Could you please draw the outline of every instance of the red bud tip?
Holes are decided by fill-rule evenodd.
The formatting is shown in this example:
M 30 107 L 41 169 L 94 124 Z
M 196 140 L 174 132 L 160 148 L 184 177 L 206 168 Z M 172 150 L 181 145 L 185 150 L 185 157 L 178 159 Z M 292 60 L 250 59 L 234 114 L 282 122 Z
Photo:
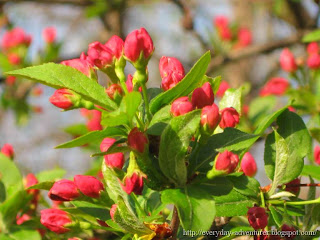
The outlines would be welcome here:
M 113 204 L 111 207 L 110 212 L 111 219 L 114 221 L 114 215 L 117 210 L 117 204 Z
M 105 45 L 105 46 L 111 50 L 113 54 L 116 59 L 120 59 L 123 54 L 124 48 L 124 41 L 118 36 L 115 35 L 111 37 Z
M 74 104 L 73 99 L 75 97 L 74 92 L 68 89 L 59 89 L 54 92 L 54 94 L 50 97 L 49 101 L 54 105 L 59 108 L 65 109 L 69 109 L 73 107 Z
M 214 101 L 214 95 L 213 91 L 209 82 L 205 82 L 202 87 L 198 88 L 195 89 L 192 94 L 192 104 L 194 108 L 202 108 L 209 105 L 212 105 Z
M 290 86 L 289 82 L 284 78 L 280 77 L 275 77 L 271 79 L 270 79 L 265 86 L 261 89 L 260 94 L 260 96 L 276 95 L 279 96 L 284 95 L 287 90 Z
M 8 144 L 4 144 L 1 150 L 1 153 L 8 157 L 8 158 L 13 159 L 14 157 L 14 150 L 12 146 L 13 145 Z
M 284 48 L 280 55 L 280 64 L 282 69 L 287 72 L 291 73 L 296 71 L 298 67 L 295 61 L 295 59 L 291 51 L 288 48 Z
M 185 72 L 183 66 L 178 59 L 177 59 L 173 57 L 167 57 L 163 56 L 160 60 L 159 65 L 159 69 L 162 80 L 161 86 L 165 91 L 169 89 L 174 87 L 177 84 L 184 78 L 185 74 Z
M 43 38 L 46 43 L 51 44 L 54 42 L 55 42 L 56 38 L 56 28 L 54 27 L 48 27 L 43 30 L 42 35 Z
M 257 170 L 257 167 L 256 162 L 252 155 L 248 152 L 246 153 L 245 153 L 241 161 L 241 169 L 244 173 L 247 176 L 252 177 L 256 174 Z
M 320 164 L 320 146 L 316 146 L 314 149 L 314 157 L 315 161 L 319 166 Z
M 68 229 L 63 226 L 72 222 L 70 217 L 69 217 L 68 213 L 59 209 L 45 209 L 40 212 L 41 216 L 40 221 L 42 225 L 43 225 L 50 230 L 56 233 L 61 234 L 69 231 L 69 229 Z
M 233 128 L 234 127 L 239 123 L 240 119 L 239 113 L 233 108 L 231 106 L 230 108 L 226 108 L 221 111 L 221 120 L 219 124 L 219 126 L 223 129 L 229 127 Z
M 128 146 L 133 149 L 141 153 L 143 153 L 149 143 L 147 136 L 136 127 L 135 126 L 130 132 L 128 136 Z
M 99 180 L 92 176 L 77 175 L 75 176 L 74 177 L 74 182 L 77 188 L 85 195 L 89 197 L 95 198 L 99 198 L 100 196 L 100 192 L 104 190 L 104 186 L 103 185 Z
M 50 190 L 48 194 L 48 195 L 51 200 L 60 201 L 71 201 L 79 197 L 81 195 L 80 194 L 76 185 L 73 181 L 65 179 L 55 182 L 54 184 Z
M 215 169 L 220 171 L 224 171 L 228 174 L 234 172 L 234 171 L 238 165 L 239 161 L 239 159 L 238 155 L 228 151 L 224 151 L 223 153 L 219 153 L 217 157 L 215 165 Z
M 122 169 L 124 164 L 124 154 L 120 152 L 118 153 L 108 154 L 104 156 L 105 162 L 105 163 L 108 167 Z M 103 152 L 107 151 L 116 141 L 116 139 L 110 138 L 106 138 L 101 142 L 100 146 L 100 150 Z

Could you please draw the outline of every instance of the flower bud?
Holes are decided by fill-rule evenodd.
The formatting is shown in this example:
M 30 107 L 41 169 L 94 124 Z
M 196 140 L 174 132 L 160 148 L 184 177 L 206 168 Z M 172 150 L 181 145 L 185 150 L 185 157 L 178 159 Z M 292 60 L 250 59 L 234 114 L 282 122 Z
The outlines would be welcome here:
M 314 157 L 315 161 L 319 166 L 320 164 L 320 146 L 316 146 L 314 149 Z
M 251 44 L 252 42 L 252 35 L 250 30 L 246 28 L 240 28 L 238 32 L 238 47 L 245 47 Z
M 175 116 L 178 116 L 183 115 L 193 110 L 193 106 L 191 102 L 190 102 L 188 97 L 186 95 L 185 97 L 181 97 L 177 99 L 172 103 L 170 112 Z
M 106 91 L 106 92 L 110 99 L 115 100 L 121 98 L 121 97 L 123 94 L 123 92 L 121 86 L 117 84 L 113 84 L 107 88 Z
M 59 209 L 45 209 L 40 212 L 41 216 L 40 221 L 42 225 L 43 225 L 50 230 L 56 233 L 61 234 L 69 231 L 69 229 L 63 226 L 72 222 L 70 217 L 67 212 L 63 211 Z
M 71 90 L 63 88 L 64 89 L 59 89 L 55 91 L 53 95 L 50 97 L 49 101 L 54 105 L 59 108 L 61 108 L 67 110 L 71 109 L 79 105 L 81 98 L 78 94 Z
M 224 94 L 230 87 L 231 86 L 227 83 L 229 82 L 223 81 L 222 81 L 216 94 L 218 97 L 222 98 Z
M 31 36 L 26 34 L 22 28 L 18 28 L 18 27 L 6 32 L 3 36 L 1 46 L 6 50 L 11 48 L 16 47 L 19 45 L 24 45 L 29 46 L 31 42 Z
M 122 57 L 124 49 L 124 42 L 119 36 L 115 35 L 111 37 L 105 45 L 105 46 L 111 50 L 115 58 L 119 60 Z
M 8 60 L 10 64 L 15 65 L 19 65 L 21 63 L 21 59 L 19 55 L 15 53 L 12 53 L 8 54 Z
M 88 130 L 91 131 L 95 131 L 102 130 L 101 119 L 101 115 L 102 113 L 100 111 L 96 110 L 91 110 L 91 115 L 86 125 L 87 125 Z
M 100 226 L 105 227 L 110 227 L 105 221 L 98 219 L 96 219 L 97 222 Z
M 97 77 L 96 72 L 93 67 L 91 60 L 88 60 L 86 56 L 83 53 L 80 59 L 74 59 L 62 61 L 61 64 L 74 68 L 81 72 L 90 78 L 96 79 Z
M 267 84 L 262 88 L 260 92 L 260 96 L 276 95 L 280 96 L 284 94 L 286 92 L 290 85 L 288 81 L 285 79 L 281 77 L 275 77 L 273 78 L 267 82 Z
M 247 176 L 252 177 L 256 174 L 257 170 L 257 167 L 256 162 L 252 155 L 248 152 L 246 153 L 245 153 L 241 161 L 241 169 L 244 173 Z
M 255 230 L 262 229 L 263 229 L 267 226 L 268 222 L 268 215 L 263 207 L 253 207 L 248 210 L 247 215 L 249 223 Z
M 218 28 L 224 28 L 228 27 L 229 23 L 229 19 L 225 16 L 221 15 L 222 16 L 216 16 L 214 19 L 214 26 Z
M 291 51 L 287 48 L 283 49 L 280 55 L 280 64 L 282 69 L 287 72 L 291 73 L 296 71 L 297 69 L 297 65 L 295 61 L 295 59 Z
M 313 54 L 312 54 L 308 57 L 307 62 L 307 64 L 310 69 L 319 69 L 320 67 L 320 55 L 317 53 Z
M 295 194 L 297 197 L 300 191 L 300 180 L 301 179 L 297 178 L 295 179 L 290 182 L 286 184 L 286 186 L 285 190 L 294 194 Z
M 224 171 L 227 174 L 234 172 L 234 171 L 238 165 L 239 161 L 239 159 L 238 155 L 235 154 L 226 150 L 222 153 L 219 153 L 216 159 L 215 165 L 215 169 L 220 171 Z
M 117 209 L 117 204 L 113 204 L 111 207 L 110 212 L 111 219 L 114 221 L 114 215 Z
M 48 27 L 44 29 L 42 33 L 42 36 L 44 40 L 47 44 L 53 44 L 51 43 L 55 42 L 56 38 L 56 28 L 54 27 Z
M 7 157 L 11 159 L 15 158 L 14 157 L 14 150 L 12 146 L 13 145 L 8 144 L 4 144 L 1 150 L 1 153 L 5 155 Z
M 162 80 L 161 86 L 165 91 L 169 89 L 174 87 L 177 84 L 184 78 L 185 74 L 185 72 L 183 66 L 178 59 L 177 59 L 173 57 L 167 57 L 163 56 L 160 60 L 159 65 L 159 69 Z
M 145 28 L 140 28 L 139 30 L 135 30 L 133 31 L 126 37 L 124 45 L 124 50 L 125 56 L 128 60 L 132 62 L 132 63 L 139 64 L 145 67 L 147 64 L 154 50 L 153 42 L 150 36 L 146 30 Z
M 51 200 L 60 201 L 71 201 L 79 197 L 80 196 L 80 192 L 79 194 L 76 184 L 73 181 L 65 179 L 55 182 L 54 184 L 50 190 L 48 194 L 48 195 Z
M 220 128 L 224 129 L 228 127 L 234 128 L 239 122 L 240 118 L 239 114 L 234 108 L 230 107 L 231 108 L 224 108 L 221 112 L 221 120 L 219 124 Z
M 214 129 L 218 126 L 220 119 L 219 109 L 217 105 L 213 103 L 211 106 L 206 106 L 202 109 L 201 114 L 201 118 L 200 122 L 203 130 L 208 133 L 211 134 L 213 133 Z
M 16 219 L 16 224 L 19 225 L 20 225 L 27 221 L 31 220 L 31 216 L 28 214 L 24 214 L 21 216 L 17 216 Z
M 225 16 L 218 16 L 214 18 L 214 24 L 217 29 L 219 35 L 222 40 L 229 41 L 232 39 L 232 34 L 231 30 L 229 26 L 229 19 Z
M 124 164 L 124 154 L 120 152 L 116 153 L 110 154 L 104 155 L 105 163 L 108 167 L 114 168 L 117 168 L 122 169 Z M 104 138 L 100 145 L 100 150 L 103 152 L 107 151 L 116 141 L 116 139 L 110 138 Z
M 208 105 L 212 105 L 214 101 L 214 95 L 213 91 L 209 82 L 205 82 L 202 87 L 198 88 L 195 89 L 192 94 L 192 104 L 194 108 L 202 108 Z
M 284 237 L 286 240 L 290 240 L 295 238 L 297 233 L 295 227 L 287 225 L 288 224 L 284 224 L 283 226 L 282 224 L 281 231 L 283 235 L 284 233 Z
M 130 194 L 133 192 L 137 195 L 141 195 L 143 190 L 144 183 L 143 182 L 143 176 L 138 172 L 132 172 L 134 173 L 130 176 L 126 176 L 125 179 L 125 185 L 122 185 L 123 190 L 128 194 Z
M 34 174 L 31 173 L 27 175 L 24 180 L 24 186 L 26 189 L 39 183 L 38 182 L 38 181 Z M 28 195 L 29 194 L 31 194 L 35 195 L 39 193 L 39 190 L 37 189 L 31 189 L 27 190 Z
M 307 51 L 309 55 L 316 54 L 320 53 L 319 52 L 319 47 L 317 42 L 313 42 L 309 43 L 307 47 Z
M 147 136 L 136 127 L 130 131 L 130 132 L 128 136 L 128 146 L 134 150 L 139 152 L 141 153 L 145 152 L 145 151 L 148 146 L 149 142 Z
M 89 197 L 95 198 L 99 198 L 100 196 L 100 192 L 104 190 L 104 186 L 103 185 L 99 180 L 92 176 L 77 175 L 75 176 L 74 177 L 74 182 L 77 188 L 85 195 Z
M 104 69 L 110 67 L 113 63 L 113 52 L 107 47 L 99 42 L 94 42 L 90 44 L 89 43 L 88 56 L 94 64 L 96 66 L 100 69 Z
M 14 84 L 16 81 L 16 77 L 12 76 L 8 76 L 5 81 L 6 85 L 10 86 L 14 85 Z

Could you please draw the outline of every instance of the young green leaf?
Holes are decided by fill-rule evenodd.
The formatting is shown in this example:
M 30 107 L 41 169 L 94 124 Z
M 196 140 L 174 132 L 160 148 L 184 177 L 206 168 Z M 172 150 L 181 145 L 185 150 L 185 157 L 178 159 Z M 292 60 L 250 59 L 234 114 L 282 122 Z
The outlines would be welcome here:
M 43 171 L 37 174 L 36 176 L 39 182 L 50 181 L 52 181 L 63 178 L 63 177 L 66 173 L 66 170 L 61 168 L 54 168 L 56 169 L 46 170 L 48 171 Z
M 242 111 L 241 102 L 242 88 L 236 89 L 229 88 L 225 93 L 223 97 L 219 103 L 219 109 L 221 109 L 221 110 L 225 108 L 232 107 L 237 110 L 237 111 L 241 116 L 241 109 Z
M 305 35 L 302 40 L 304 42 L 312 42 L 316 41 L 316 42 L 320 40 L 320 30 L 317 30 L 313 31 Z

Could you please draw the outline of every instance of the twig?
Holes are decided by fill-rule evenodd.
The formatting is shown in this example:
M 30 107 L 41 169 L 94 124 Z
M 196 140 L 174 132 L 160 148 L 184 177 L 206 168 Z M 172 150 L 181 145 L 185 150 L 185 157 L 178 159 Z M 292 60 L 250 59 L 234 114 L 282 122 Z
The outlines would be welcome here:
M 172 219 L 170 225 L 171 230 L 172 228 L 172 235 L 171 239 L 174 240 L 178 239 L 177 238 L 177 234 L 180 222 L 177 209 L 176 206 L 174 206 Z

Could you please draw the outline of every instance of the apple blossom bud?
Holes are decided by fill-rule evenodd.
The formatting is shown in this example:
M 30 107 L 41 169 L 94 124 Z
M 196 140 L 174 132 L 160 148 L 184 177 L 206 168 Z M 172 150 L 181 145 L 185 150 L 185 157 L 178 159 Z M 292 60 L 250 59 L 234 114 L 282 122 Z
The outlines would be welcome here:
M 79 194 L 76 184 L 73 181 L 65 179 L 55 182 L 54 184 L 51 188 L 48 194 L 48 195 L 51 200 L 60 201 L 71 201 L 79 197 L 80 196 L 80 192 Z
M 288 106 L 288 110 L 292 112 L 296 112 L 296 109 L 294 107 L 290 106 Z
M 29 46 L 31 42 L 31 36 L 27 35 L 23 29 L 17 27 L 7 32 L 3 35 L 1 45 L 3 49 L 7 50 L 14 47 L 21 45 Z
M 256 174 L 257 170 L 257 167 L 256 162 L 252 155 L 248 152 L 246 153 L 245 153 L 241 161 L 241 169 L 244 173 L 247 176 L 252 177 Z
M 143 176 L 137 172 L 132 172 L 134 173 L 130 176 L 126 176 L 125 179 L 125 183 L 126 184 L 122 185 L 123 190 L 128 194 L 130 194 L 133 192 L 137 195 L 141 195 L 143 190 L 144 183 L 143 182 Z
M 26 189 L 39 183 L 38 182 L 38 181 L 34 174 L 31 173 L 27 175 L 24 180 L 24 186 Z M 35 195 L 39 193 L 39 190 L 37 189 L 31 189 L 27 190 L 27 193 L 30 194 Z
M 307 51 L 309 55 L 316 54 L 320 53 L 319 52 L 319 47 L 317 42 L 313 42 L 309 43 L 307 47 Z
M 115 100 L 120 98 L 121 99 L 122 94 L 123 96 L 123 92 L 121 86 L 117 84 L 113 84 L 107 88 L 106 91 L 106 92 L 110 99 Z
M 125 57 L 130 61 L 133 63 L 140 64 L 143 66 L 146 66 L 154 50 L 154 47 L 153 42 L 150 36 L 146 30 L 145 28 L 140 28 L 139 30 L 135 30 L 133 31 L 126 37 L 124 45 L 124 49 Z
M 12 146 L 13 145 L 8 144 L 4 144 L 1 150 L 1 153 L 8 157 L 8 158 L 13 159 L 14 157 L 14 150 Z
M 24 214 L 21 216 L 17 216 L 16 219 L 16 224 L 19 225 L 20 225 L 27 221 L 31 220 L 31 216 L 28 214 Z
M 239 113 L 233 108 L 231 107 L 229 108 L 224 108 L 221 112 L 221 120 L 219 124 L 220 128 L 224 129 L 228 127 L 234 128 L 232 127 L 234 127 L 239 123 L 240 119 Z
M 209 82 L 205 82 L 202 87 L 198 88 L 195 89 L 192 94 L 192 104 L 194 108 L 202 108 L 208 105 L 212 105 L 214 101 L 214 95 L 213 91 Z
M 90 44 L 89 43 L 88 56 L 95 65 L 96 66 L 100 69 L 104 69 L 110 67 L 113 63 L 113 52 L 107 47 L 99 42 L 94 42 Z
M 45 209 L 40 212 L 41 216 L 40 221 L 42 225 L 43 225 L 50 230 L 56 233 L 60 234 L 68 232 L 70 230 L 64 226 L 73 222 L 68 214 L 68 213 L 59 209 Z
M 104 156 L 105 162 L 105 163 L 108 167 L 122 169 L 124 164 L 124 154 L 120 152 L 117 152 L 119 153 L 108 154 Z M 116 141 L 116 139 L 110 138 L 104 138 L 100 145 L 100 150 L 103 152 L 107 151 Z
M 105 221 L 98 219 L 96 219 L 97 222 L 100 226 L 105 227 L 110 227 Z
M 75 108 L 73 107 L 77 107 L 77 105 L 79 105 L 81 98 L 78 94 L 71 90 L 67 89 L 63 88 L 65 89 L 60 89 L 56 90 L 49 100 L 52 104 L 59 108 L 66 109 L 64 110 Z
M 6 85 L 10 86 L 14 85 L 14 84 L 16 81 L 16 77 L 12 76 L 8 76 L 5 81 Z
M 179 60 L 173 57 L 167 57 L 163 56 L 160 60 L 159 65 L 159 69 L 162 80 L 161 86 L 165 91 L 169 89 L 174 87 L 177 84 L 184 78 L 185 74 L 185 72 L 183 66 Z
M 253 207 L 248 210 L 247 215 L 249 223 L 255 230 L 262 229 L 263 229 L 267 226 L 268 222 L 268 215 L 263 207 Z
M 239 40 L 238 46 L 241 47 L 245 47 L 251 44 L 252 42 L 252 35 L 250 30 L 246 28 L 240 28 L 238 34 L 238 42 Z
M 283 226 L 282 224 L 281 230 L 282 234 L 285 234 L 284 237 L 286 240 L 290 240 L 295 238 L 297 234 L 297 232 L 295 228 L 295 227 L 287 225 L 288 224 L 284 224 Z
M 100 192 L 104 190 L 104 186 L 103 185 L 99 180 L 92 176 L 77 175 L 75 176 L 74 177 L 74 182 L 78 189 L 85 195 L 89 197 L 95 198 L 99 198 L 100 196 Z
M 114 215 L 117 209 L 117 204 L 113 204 L 110 209 L 110 215 L 112 220 L 114 221 Z
M 128 146 L 134 150 L 139 152 L 141 153 L 145 152 L 145 151 L 148 146 L 149 142 L 147 136 L 136 127 L 130 131 L 130 132 L 128 136 Z
M 223 81 L 222 81 L 216 94 L 218 97 L 222 98 L 224 94 L 230 87 L 231 86 L 227 83 L 229 82 Z
M 105 45 L 105 46 L 111 50 L 116 59 L 120 59 L 123 54 L 124 48 L 124 41 L 118 36 L 114 35 L 109 39 Z
M 170 112 L 175 116 L 178 116 L 183 115 L 193 110 L 194 109 L 192 104 L 187 96 L 183 97 L 181 97 L 177 99 L 172 103 Z
M 94 70 L 92 62 L 83 58 L 86 55 L 81 55 L 83 56 L 79 59 L 74 59 L 62 61 L 61 64 L 74 68 L 81 72 L 90 78 L 96 79 L 97 78 L 96 71 Z
M 229 26 L 229 19 L 225 16 L 218 16 L 214 18 L 214 24 L 217 29 L 219 35 L 222 40 L 229 41 L 232 39 L 232 34 L 231 30 Z
M 310 69 L 319 69 L 320 67 L 320 54 L 316 53 L 315 54 L 311 54 L 308 58 L 307 60 L 307 64 Z
M 200 122 L 203 130 L 208 133 L 211 134 L 213 133 L 214 129 L 218 126 L 220 119 L 219 109 L 217 105 L 213 103 L 211 106 L 206 106 L 202 109 L 201 114 L 201 118 Z
M 91 131 L 95 131 L 102 130 L 101 119 L 101 115 L 102 115 L 101 111 L 95 110 L 91 110 L 91 115 L 92 115 L 89 119 L 86 125 L 87 125 L 88 130 Z
M 53 44 L 51 43 L 55 42 L 56 38 L 56 28 L 54 27 L 47 27 L 43 30 L 42 35 L 42 36 L 44 40 L 47 44 Z
M 21 63 L 21 59 L 19 55 L 15 53 L 12 53 L 8 54 L 8 60 L 10 64 L 15 65 L 19 65 Z
M 270 79 L 265 86 L 261 89 L 260 94 L 260 96 L 276 95 L 280 96 L 284 94 L 290 86 L 289 82 L 284 78 L 280 77 L 275 77 L 271 79 Z
M 280 55 L 280 64 L 282 69 L 287 72 L 291 73 L 296 71 L 297 69 L 297 65 L 295 61 L 295 59 L 291 51 L 287 48 L 284 48 Z
M 226 16 L 220 15 L 218 16 L 216 16 L 213 21 L 214 22 L 214 26 L 218 28 L 224 28 L 228 26 L 229 24 L 229 20 Z
M 316 146 L 314 149 L 314 157 L 315 161 L 319 166 L 320 164 L 320 146 Z
M 286 184 L 285 183 L 286 187 L 285 190 L 294 194 L 295 194 L 297 197 L 300 191 L 300 180 L 301 179 L 297 178 L 295 179 L 290 182 Z
M 216 159 L 215 164 L 215 169 L 221 171 L 223 171 L 227 174 L 234 172 L 234 171 L 238 165 L 239 161 L 239 159 L 238 155 L 235 154 L 226 150 L 222 153 L 219 153 Z

